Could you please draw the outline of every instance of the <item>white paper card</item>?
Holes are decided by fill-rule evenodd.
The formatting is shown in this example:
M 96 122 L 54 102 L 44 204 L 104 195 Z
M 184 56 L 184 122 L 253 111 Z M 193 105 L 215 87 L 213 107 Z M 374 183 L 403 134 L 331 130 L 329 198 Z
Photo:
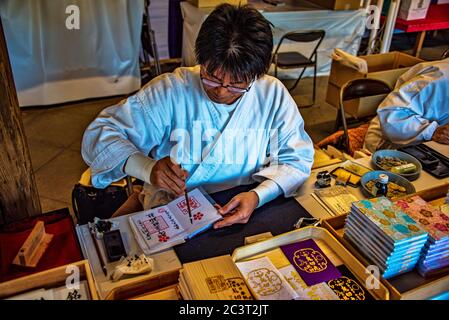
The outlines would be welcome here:
M 197 188 L 188 193 L 188 197 L 191 210 L 191 221 L 189 216 L 185 196 L 179 197 L 168 204 L 157 208 L 136 213 L 129 217 L 129 221 L 138 243 L 146 255 L 149 255 L 166 249 L 183 242 L 197 233 L 210 226 L 216 221 L 222 218 L 216 209 L 204 195 Z
M 236 263 L 237 266 L 243 275 L 248 286 L 257 300 L 289 300 L 296 299 L 299 297 L 295 290 L 290 285 L 267 257 L 262 257 L 262 258 Z
M 280 272 L 295 291 L 299 295 L 298 300 L 340 300 L 334 292 L 326 283 L 322 283 L 311 286 L 307 286 L 300 276 L 296 270 L 292 265 L 289 265 L 279 269 Z

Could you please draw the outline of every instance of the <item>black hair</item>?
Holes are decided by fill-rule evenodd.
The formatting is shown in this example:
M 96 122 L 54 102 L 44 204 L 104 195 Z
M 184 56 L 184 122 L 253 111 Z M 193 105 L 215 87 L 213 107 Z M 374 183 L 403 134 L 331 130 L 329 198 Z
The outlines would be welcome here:
M 218 70 L 229 74 L 232 81 L 243 81 L 250 82 L 262 76 L 267 72 L 271 62 L 271 58 L 273 47 L 273 37 L 271 27 L 271 23 L 267 20 L 255 9 L 248 6 L 235 6 L 228 4 L 221 4 L 215 8 L 202 24 L 195 45 L 195 50 L 197 62 L 206 67 L 206 71 L 211 74 Z

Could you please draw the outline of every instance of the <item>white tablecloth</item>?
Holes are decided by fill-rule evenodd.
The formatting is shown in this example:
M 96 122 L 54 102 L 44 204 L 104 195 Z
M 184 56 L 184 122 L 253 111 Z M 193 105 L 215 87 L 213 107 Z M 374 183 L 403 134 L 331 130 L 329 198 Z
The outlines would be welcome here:
M 73 100 L 130 93 L 140 88 L 140 74 L 138 57 L 140 48 L 140 37 L 144 4 L 144 0 L 0 0 L 0 16 L 2 20 L 20 106 L 55 104 Z M 69 15 L 65 11 L 68 5 L 77 5 L 80 10 L 80 30 L 66 28 L 66 20 Z
M 274 26 L 274 45 L 277 45 L 282 35 L 289 31 L 305 29 L 309 30 L 314 29 L 322 29 L 326 31 L 326 35 L 318 50 L 318 75 L 328 75 L 330 71 L 331 61 L 331 54 L 335 48 L 340 48 L 351 54 L 357 54 L 360 44 L 361 38 L 365 29 L 365 22 L 366 14 L 364 9 L 360 10 L 336 11 L 331 10 L 283 11 L 274 12 L 262 11 L 262 13 Z M 200 9 L 187 2 L 182 2 L 181 5 L 182 14 L 184 19 L 183 30 L 183 49 L 182 56 L 183 64 L 187 66 L 191 66 L 195 64 L 194 46 L 196 38 L 202 23 L 212 9 Z M 308 56 L 312 50 L 313 46 L 309 44 L 288 43 L 286 46 L 282 45 L 282 51 L 296 50 Z M 291 70 L 278 72 L 278 77 L 287 79 L 297 77 L 302 69 L 293 69 Z M 304 76 L 309 76 L 313 74 L 313 69 L 309 67 Z M 274 73 L 272 68 L 269 73 Z

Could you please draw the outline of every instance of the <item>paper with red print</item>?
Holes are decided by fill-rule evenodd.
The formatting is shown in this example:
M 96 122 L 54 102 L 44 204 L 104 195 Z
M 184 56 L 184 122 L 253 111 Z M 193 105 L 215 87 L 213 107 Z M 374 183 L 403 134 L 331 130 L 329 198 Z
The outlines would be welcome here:
M 189 234 L 212 224 L 223 217 L 218 213 L 216 209 L 212 204 L 199 189 L 195 189 L 188 193 L 188 197 L 190 205 L 192 217 L 192 222 L 191 224 L 184 195 L 167 204 L 168 209 L 176 216 L 179 221 Z
M 183 242 L 200 231 L 208 227 L 221 218 L 221 216 L 205 195 L 198 189 L 193 189 L 188 195 L 192 216 L 192 223 L 188 212 L 185 196 L 181 196 L 168 204 L 157 208 L 136 213 L 129 217 L 129 221 L 137 241 L 145 254 L 149 255 L 167 249 Z

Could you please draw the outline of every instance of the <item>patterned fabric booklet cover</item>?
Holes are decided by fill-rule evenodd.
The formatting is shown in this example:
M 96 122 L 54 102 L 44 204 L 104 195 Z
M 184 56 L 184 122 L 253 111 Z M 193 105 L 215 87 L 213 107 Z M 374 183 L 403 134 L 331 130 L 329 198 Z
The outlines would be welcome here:
M 179 197 L 166 205 L 152 209 L 133 214 L 129 218 L 130 225 L 135 235 L 137 241 L 145 254 L 149 255 L 166 249 L 178 244 L 185 242 L 185 240 L 206 229 L 212 226 L 213 223 L 221 219 L 222 217 L 206 196 L 198 189 L 194 189 L 188 193 L 188 197 L 192 215 L 192 224 L 190 221 L 186 201 L 184 196 Z
M 364 223 L 357 220 L 354 215 L 350 215 L 347 219 L 347 223 L 345 227 L 345 233 L 350 232 L 358 238 L 362 239 L 364 242 L 368 242 L 375 246 L 379 248 L 378 252 L 389 260 L 392 260 L 396 256 L 419 254 L 423 248 L 423 243 L 427 243 L 425 239 L 416 242 L 412 242 L 407 246 L 398 246 L 394 247 L 383 238 L 381 234 L 378 233 L 378 230 L 374 230 L 370 228 L 363 228 Z
M 407 259 L 401 262 L 394 263 L 390 265 L 384 262 L 379 258 L 375 255 L 374 255 L 372 250 L 364 245 L 366 244 L 360 242 L 358 248 L 364 256 L 370 260 L 374 264 L 379 267 L 385 278 L 386 274 L 396 273 L 400 273 L 411 268 L 415 267 L 418 261 L 419 255 L 411 259 Z M 355 244 L 355 240 L 350 236 L 346 235 L 347 239 L 348 239 Z
M 416 241 L 427 238 L 427 232 L 422 229 L 414 220 L 398 207 L 393 205 L 391 201 L 385 197 L 379 197 L 381 198 L 366 199 L 353 203 L 353 206 L 370 221 L 380 229 L 396 245 L 412 241 Z
M 441 211 L 434 207 L 418 196 L 414 196 L 408 198 L 395 201 L 395 204 L 403 210 L 412 218 L 419 223 L 422 229 L 426 230 L 432 238 L 438 241 L 449 239 L 449 217 Z
M 397 254 L 393 254 L 387 255 L 381 250 L 379 246 L 371 242 L 361 233 L 352 229 L 349 229 L 345 236 L 353 242 L 362 252 L 366 256 L 370 258 L 375 259 L 383 266 L 403 264 L 416 259 L 420 257 L 421 249 L 410 252 L 403 251 Z
M 402 250 L 406 250 L 412 248 L 422 248 L 422 246 L 428 242 L 428 235 L 426 232 L 423 236 L 415 237 L 410 237 L 401 241 L 397 242 L 393 242 L 392 238 L 389 234 L 385 233 L 383 229 L 379 227 L 375 224 L 367 217 L 363 214 L 359 212 L 359 213 L 352 212 L 348 217 L 348 223 L 352 218 L 352 221 L 356 221 L 359 225 L 354 227 L 367 234 L 372 235 L 377 238 L 387 251 L 397 252 Z M 386 223 L 383 219 L 381 223 Z
M 311 238 L 307 240 L 285 245 L 280 247 L 289 261 L 296 269 L 301 277 L 308 286 L 310 286 L 340 277 L 341 275 L 337 268 L 332 263 L 318 246 Z

